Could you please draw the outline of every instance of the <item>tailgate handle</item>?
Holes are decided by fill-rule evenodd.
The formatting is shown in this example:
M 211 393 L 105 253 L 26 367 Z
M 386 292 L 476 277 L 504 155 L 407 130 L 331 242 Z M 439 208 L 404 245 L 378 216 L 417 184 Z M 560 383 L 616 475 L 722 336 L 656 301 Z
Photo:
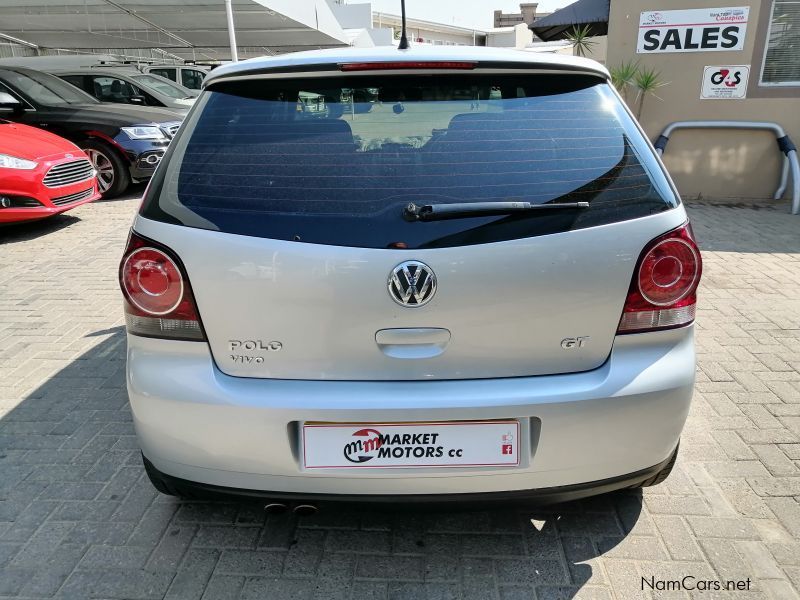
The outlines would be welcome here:
M 383 353 L 391 357 L 413 359 L 434 357 L 442 354 L 451 337 L 450 331 L 443 328 L 395 328 L 393 329 L 385 329 L 377 331 L 375 335 L 376 342 Z

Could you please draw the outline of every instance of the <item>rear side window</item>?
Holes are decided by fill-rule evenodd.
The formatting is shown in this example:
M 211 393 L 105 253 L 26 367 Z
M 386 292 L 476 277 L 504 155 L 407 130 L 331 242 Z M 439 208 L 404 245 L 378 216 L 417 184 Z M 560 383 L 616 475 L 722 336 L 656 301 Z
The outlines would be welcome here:
M 86 92 L 85 85 L 85 80 L 84 76 L 80 75 L 60 75 L 61 78 L 72 85 Z
M 569 75 L 360 76 L 285 80 L 253 80 L 218 84 L 203 94 L 191 118 L 184 124 L 141 209 L 144 217 L 231 233 L 313 243 L 375 248 L 397 247 L 418 248 L 480 244 L 577 229 L 641 217 L 673 208 L 678 202 L 648 146 L 606 83 L 593 77 Z M 486 216 L 422 223 L 403 220 L 403 207 L 412 202 L 418 205 L 513 200 L 537 203 L 587 201 L 591 208 L 575 211 L 532 212 L 507 216 Z
M 184 87 L 197 90 L 201 89 L 204 77 L 204 73 L 200 71 L 192 69 L 181 69 L 181 82 Z
M 172 68 L 172 69 L 167 68 L 163 69 L 150 69 L 149 71 L 150 73 L 176 81 L 176 69 Z
M 91 78 L 93 89 L 93 95 L 98 99 L 104 102 L 121 103 L 130 103 L 132 97 L 141 95 L 141 91 L 127 81 L 111 76 L 96 76 Z

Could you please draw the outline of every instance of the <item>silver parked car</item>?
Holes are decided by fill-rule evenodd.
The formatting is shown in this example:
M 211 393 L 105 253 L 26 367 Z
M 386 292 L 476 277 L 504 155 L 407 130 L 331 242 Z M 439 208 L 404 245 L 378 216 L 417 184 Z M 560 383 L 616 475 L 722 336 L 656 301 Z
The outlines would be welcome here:
M 679 196 L 652 147 L 612 87 L 606 69 L 586 59 L 486 48 L 330 49 L 245 61 L 216 69 L 158 169 L 137 216 L 119 269 L 128 331 L 127 388 L 147 471 L 159 491 L 178 495 L 217 492 L 263 497 L 277 504 L 324 501 L 565 500 L 621 488 L 659 484 L 671 471 L 693 391 L 695 364 L 693 321 L 702 261 Z
M 133 68 L 92 67 L 87 68 L 63 70 L 51 69 L 49 72 L 88 93 L 102 102 L 158 107 L 163 107 L 185 116 L 193 104 L 198 94 L 158 75 L 144 74 Z

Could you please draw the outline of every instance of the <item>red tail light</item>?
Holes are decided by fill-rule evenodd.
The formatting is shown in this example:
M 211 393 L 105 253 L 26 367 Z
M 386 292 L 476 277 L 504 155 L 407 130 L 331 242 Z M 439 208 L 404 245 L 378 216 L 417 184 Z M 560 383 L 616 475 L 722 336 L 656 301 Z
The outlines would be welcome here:
M 644 249 L 639 257 L 618 328 L 617 334 L 633 333 L 678 327 L 691 323 L 695 319 L 696 293 L 702 271 L 702 262 L 699 249 L 693 237 L 689 223 L 654 239 Z
M 120 266 L 119 276 L 121 288 L 125 299 L 124 308 L 128 332 L 139 336 L 200 341 L 205 339 L 188 278 L 181 263 L 171 250 L 131 232 Z

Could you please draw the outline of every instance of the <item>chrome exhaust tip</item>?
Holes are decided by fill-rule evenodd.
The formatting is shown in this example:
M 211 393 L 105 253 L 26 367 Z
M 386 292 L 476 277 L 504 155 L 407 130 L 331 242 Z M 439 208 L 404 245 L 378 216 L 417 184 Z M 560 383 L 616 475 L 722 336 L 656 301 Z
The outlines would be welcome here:
M 309 504 L 299 504 L 293 507 L 294 514 L 301 516 L 310 516 L 314 515 L 320 511 L 317 506 Z
M 265 505 L 264 510 L 267 514 L 281 514 L 286 512 L 288 508 L 287 504 L 277 502 L 275 503 L 269 503 Z

